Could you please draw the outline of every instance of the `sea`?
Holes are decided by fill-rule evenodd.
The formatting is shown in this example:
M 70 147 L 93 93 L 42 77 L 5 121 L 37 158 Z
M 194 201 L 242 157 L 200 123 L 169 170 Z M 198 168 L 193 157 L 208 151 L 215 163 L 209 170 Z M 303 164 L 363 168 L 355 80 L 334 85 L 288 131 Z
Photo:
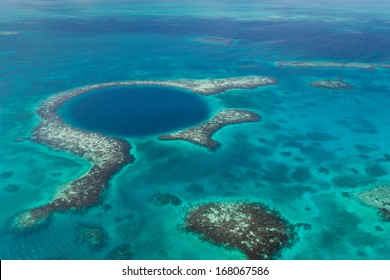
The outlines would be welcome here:
M 383 220 L 376 209 L 360 203 L 353 195 L 377 185 L 390 183 L 390 69 L 279 67 L 277 63 L 283 61 L 390 64 L 390 1 L 354 1 L 225 0 L 205 1 L 174 0 L 94 1 L 0 0 L 0 259 L 45 259 L 94 260 L 104 259 L 119 246 L 127 246 L 127 257 L 139 260 L 239 260 L 247 258 L 241 251 L 213 243 L 185 229 L 185 214 L 196 205 L 212 202 L 259 202 L 275 210 L 292 224 L 298 224 L 296 242 L 289 248 L 284 248 L 277 258 L 288 260 L 369 260 L 390 259 L 390 223 Z M 199 79 L 241 77 L 256 75 L 278 78 L 279 84 L 252 89 L 233 89 L 217 95 L 204 96 L 184 90 L 157 88 L 119 88 L 107 95 L 103 90 L 76 98 L 60 109 L 65 121 L 80 128 L 122 138 L 130 143 L 135 160 L 112 177 L 98 204 L 86 209 L 57 213 L 41 227 L 25 233 L 16 233 L 10 229 L 10 220 L 19 213 L 49 202 L 61 186 L 83 174 L 90 166 L 89 162 L 75 155 L 32 141 L 30 137 L 40 120 L 36 112 L 39 104 L 54 94 L 82 86 L 114 81 Z M 161 134 L 193 126 L 206 121 L 221 109 L 246 109 L 261 115 L 261 122 L 226 126 L 212 137 L 221 144 L 215 151 L 183 141 L 162 141 L 157 138 Z M 84 243 L 79 228 L 84 225 L 101 229 L 105 233 L 106 243 L 97 249 Z M 346 90 L 315 88 L 310 85 L 313 81 L 342 79 L 357 88 Z M 170 194 L 180 199 L 181 205 L 155 203 L 157 194 Z M 174 114 L 161 113 L 173 109 Z

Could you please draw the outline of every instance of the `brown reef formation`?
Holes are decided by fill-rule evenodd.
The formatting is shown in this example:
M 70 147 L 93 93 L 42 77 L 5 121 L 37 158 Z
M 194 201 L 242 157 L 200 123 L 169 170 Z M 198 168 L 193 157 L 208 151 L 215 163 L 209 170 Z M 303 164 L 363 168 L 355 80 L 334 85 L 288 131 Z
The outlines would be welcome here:
M 317 81 L 310 83 L 311 86 L 317 88 L 329 89 L 334 90 L 342 90 L 355 89 L 356 87 L 345 82 L 341 79 L 336 79 L 338 80 L 323 80 Z
M 215 244 L 237 249 L 243 252 L 250 259 L 274 259 L 280 252 L 285 247 L 292 245 L 295 240 L 296 235 L 292 226 L 275 212 L 259 203 L 222 202 L 210 203 L 197 206 L 190 210 L 185 218 L 185 226 L 188 231 L 197 233 L 207 240 Z
M 80 224 L 77 228 L 75 234 L 75 242 L 82 245 L 86 245 L 89 249 L 94 250 L 99 250 L 108 245 L 109 238 L 108 234 L 104 228 L 100 226 L 94 225 L 84 224 Z
M 390 184 L 382 184 L 357 194 L 356 197 L 359 201 L 368 206 L 376 208 L 384 220 L 390 222 Z
M 238 124 L 246 122 L 255 122 L 260 120 L 261 118 L 258 114 L 245 110 L 220 110 L 214 117 L 208 121 L 195 127 L 172 133 L 164 135 L 159 137 L 160 140 L 180 140 L 187 141 L 194 144 L 204 146 L 210 149 L 216 149 L 219 145 L 218 141 L 212 140 L 212 135 L 217 131 L 225 126 L 234 124 Z
M 377 68 L 381 68 L 390 69 L 390 64 L 365 63 L 349 62 L 336 62 L 314 61 L 282 61 L 275 63 L 280 67 L 287 67 L 310 68 L 350 68 L 370 70 L 374 70 Z
M 91 91 L 105 88 L 125 86 L 164 86 L 182 88 L 204 95 L 211 95 L 220 93 L 226 90 L 235 88 L 246 89 L 269 85 L 278 83 L 276 79 L 258 76 L 243 77 L 220 79 L 149 81 L 120 81 L 90 85 L 66 91 L 51 96 L 40 105 L 37 111 L 41 121 L 34 130 L 31 140 L 51 147 L 57 150 L 64 151 L 80 156 L 91 163 L 91 168 L 84 174 L 61 187 L 53 199 L 48 203 L 26 211 L 15 216 L 11 222 L 11 229 L 16 230 L 24 230 L 32 228 L 45 222 L 53 213 L 66 211 L 70 209 L 79 209 L 91 206 L 97 203 L 110 178 L 124 166 L 135 159 L 130 153 L 131 147 L 127 141 L 106 136 L 102 134 L 80 130 L 65 123 L 57 113 L 58 108 L 71 99 Z

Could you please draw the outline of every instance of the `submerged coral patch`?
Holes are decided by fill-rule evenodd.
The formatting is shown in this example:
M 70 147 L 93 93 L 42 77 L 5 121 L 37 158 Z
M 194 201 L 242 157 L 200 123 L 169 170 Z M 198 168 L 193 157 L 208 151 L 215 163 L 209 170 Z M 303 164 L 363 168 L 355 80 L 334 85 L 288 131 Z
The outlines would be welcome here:
M 388 171 L 384 169 L 382 165 L 376 164 L 374 165 L 372 165 L 365 167 L 365 171 L 369 176 L 376 177 L 380 177 L 384 176 L 388 174 Z
M 75 242 L 84 245 L 85 245 L 90 248 L 88 249 L 95 250 L 99 250 L 103 248 L 108 245 L 109 238 L 107 233 L 104 229 L 103 227 L 94 225 L 85 224 L 81 224 L 76 228 L 75 237 Z
M 240 250 L 250 259 L 274 259 L 284 247 L 291 246 L 295 239 L 295 235 L 293 227 L 284 218 L 280 217 L 278 213 L 259 203 L 221 202 L 216 203 L 210 203 L 197 206 L 190 210 L 185 218 L 185 226 L 188 231 L 200 234 L 203 238 L 216 244 Z
M 337 121 L 337 124 L 339 124 L 345 127 L 350 129 L 354 132 L 361 133 L 374 134 L 378 133 L 375 125 L 371 123 L 366 120 L 356 117 L 349 117 L 341 120 Z
M 14 174 L 14 172 L 12 171 L 6 171 L 1 173 L 0 174 L 0 178 L 3 179 L 7 179 L 13 176 Z
M 354 174 L 356 175 L 345 175 L 335 176 L 332 180 L 334 184 L 340 187 L 351 188 L 357 187 L 357 186 L 366 184 L 374 182 L 372 181 L 374 180 L 370 177 L 361 175 Z
M 167 205 L 178 206 L 182 204 L 182 200 L 178 197 L 172 194 L 168 193 L 158 193 L 154 195 L 152 199 L 155 204 L 161 206 Z
M 321 80 L 310 83 L 311 86 L 317 88 L 329 89 L 334 90 L 342 90 L 355 89 L 356 87 L 347 83 L 341 79 L 336 79 L 338 80 Z
M 108 260 L 131 260 L 133 257 L 133 253 L 131 250 L 131 246 L 128 244 L 124 244 L 120 245 L 111 250 L 107 255 L 105 259 Z
M 5 186 L 1 189 L 5 192 L 10 193 L 15 193 L 19 191 L 20 187 L 19 185 L 13 184 L 9 184 Z

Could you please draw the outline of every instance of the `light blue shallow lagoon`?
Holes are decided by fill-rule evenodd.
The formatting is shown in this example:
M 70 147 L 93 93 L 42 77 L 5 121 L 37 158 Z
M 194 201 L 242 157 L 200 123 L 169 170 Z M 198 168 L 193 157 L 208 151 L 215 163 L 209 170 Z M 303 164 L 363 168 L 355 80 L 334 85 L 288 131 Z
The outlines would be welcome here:
M 353 195 L 378 185 L 390 183 L 390 68 L 382 67 L 390 64 L 390 1 L 287 1 L 140 1 L 43 1 L 3 0 L 0 6 L 0 259 L 104 259 L 117 247 L 126 244 L 128 259 L 246 259 L 240 251 L 217 245 L 185 230 L 184 221 L 187 211 L 194 205 L 211 202 L 259 202 L 275 209 L 292 224 L 298 224 L 296 244 L 281 251 L 279 259 L 390 259 L 390 225 L 375 209 L 356 200 Z M 114 81 L 199 79 L 256 76 L 276 77 L 278 84 L 254 89 L 233 89 L 217 95 L 203 96 L 182 89 L 159 88 L 159 97 L 153 97 L 155 88 L 116 89 L 115 100 L 104 94 L 108 89 L 75 98 L 61 108 L 64 119 L 75 127 L 121 137 L 130 143 L 135 160 L 112 177 L 98 204 L 86 209 L 54 214 L 44 225 L 29 232 L 16 233 L 10 229 L 10 221 L 19 213 L 51 201 L 60 187 L 86 172 L 91 164 L 75 155 L 30 140 L 32 132 L 40 120 L 36 112 L 39 104 L 54 94 L 82 86 Z M 215 133 L 214 138 L 222 145 L 214 151 L 183 141 L 160 141 L 159 135 L 200 124 L 222 109 L 246 109 L 261 115 L 262 121 L 229 126 Z M 83 243 L 80 229 L 85 224 L 105 232 L 105 243 L 99 249 Z M 281 61 L 349 63 L 361 63 L 374 67 L 281 67 Z M 311 82 L 340 79 L 356 88 L 346 90 L 312 87 Z M 156 194 L 169 193 L 182 200 L 180 205 L 156 203 Z M 144 91 L 142 98 L 121 97 L 120 90 Z M 146 124 L 145 119 L 153 113 L 158 114 Z M 98 108 L 101 120 L 92 116 Z M 162 118 L 164 109 L 172 113 Z M 81 123 L 88 119 L 95 123 Z

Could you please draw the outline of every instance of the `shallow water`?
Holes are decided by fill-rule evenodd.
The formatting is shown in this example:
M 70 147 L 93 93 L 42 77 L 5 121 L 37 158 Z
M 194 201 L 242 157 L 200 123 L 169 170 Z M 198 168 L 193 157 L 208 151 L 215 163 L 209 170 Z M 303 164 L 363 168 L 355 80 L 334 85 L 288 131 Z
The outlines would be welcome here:
M 390 63 L 390 49 L 389 4 L 381 1 L 328 4 L 286 1 L 247 1 L 241 4 L 230 1 L 201 2 L 179 1 L 157 4 L 144 1 L 130 4 L 99 1 L 89 5 L 39 2 L 26 6 L 17 1 L 0 3 L 0 32 L 20 32 L 0 36 L 0 172 L 0 177 L 0 259 L 103 259 L 115 247 L 125 243 L 130 244 L 134 259 L 244 259 L 244 254 L 202 241 L 197 235 L 185 233 L 182 219 L 191 204 L 213 201 L 259 201 L 277 210 L 292 223 L 306 223 L 312 225 L 310 230 L 299 229 L 299 240 L 293 247 L 282 252 L 281 259 L 390 259 L 389 224 L 382 221 L 375 210 L 345 196 L 344 192 L 357 192 L 390 180 L 390 122 L 388 117 L 390 69 L 369 70 L 332 68 L 278 68 L 274 62 L 286 60 Z M 210 115 L 223 108 L 239 108 L 251 110 L 263 116 L 261 122 L 226 127 L 213 136 L 222 146 L 213 153 L 204 148 L 180 141 L 159 141 L 155 135 L 139 137 L 124 136 L 134 148 L 135 162 L 126 166 L 112 178 L 100 204 L 85 211 L 55 214 L 43 228 L 21 236 L 9 232 L 8 222 L 16 213 L 47 202 L 54 196 L 58 187 L 87 171 L 89 163 L 71 154 L 61 152 L 28 140 L 16 142 L 17 137 L 29 137 L 39 120 L 34 111 L 40 103 L 52 94 L 84 85 L 121 80 L 221 78 L 248 75 L 262 75 L 278 78 L 278 85 L 248 90 L 234 90 L 205 98 Z M 79 223 L 103 226 L 109 237 L 108 246 L 96 251 L 76 242 Z M 318 80 L 342 78 L 358 88 L 352 90 L 338 91 L 312 88 L 309 83 Z M 160 206 L 153 203 L 153 195 L 168 192 L 183 200 L 182 206 Z M 232 39 L 232 44 L 206 43 L 204 38 L 221 37 Z

